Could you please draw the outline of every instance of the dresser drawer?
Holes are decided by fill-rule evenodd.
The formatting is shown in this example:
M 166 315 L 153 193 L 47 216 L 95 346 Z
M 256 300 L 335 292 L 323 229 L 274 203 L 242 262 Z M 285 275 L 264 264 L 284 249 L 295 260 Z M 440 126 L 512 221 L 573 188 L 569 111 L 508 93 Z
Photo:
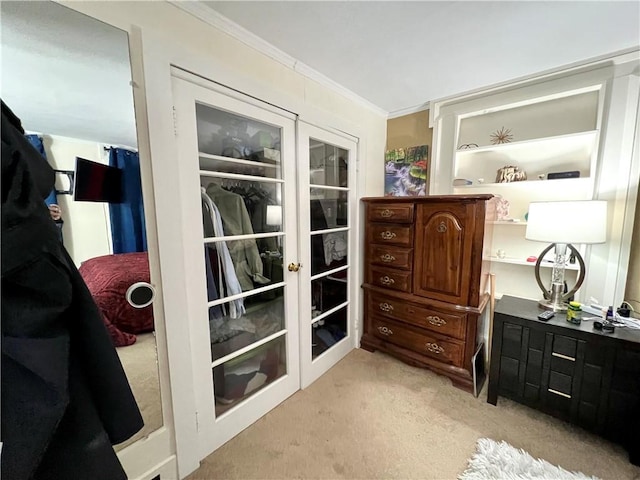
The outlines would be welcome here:
M 414 204 L 390 204 L 370 204 L 368 208 L 368 220 L 378 222 L 407 223 L 412 223 L 414 216 Z
M 430 336 L 428 331 L 420 331 L 414 328 L 384 319 L 372 317 L 372 334 L 377 337 L 399 346 L 403 347 L 446 363 L 452 364 L 459 367 L 463 367 L 463 356 L 464 352 L 463 345 Z
M 401 246 L 411 247 L 413 242 L 413 231 L 411 226 L 390 225 L 380 224 L 371 224 L 367 241 L 369 243 L 385 244 Z
M 411 278 L 412 276 L 411 272 L 390 269 L 382 267 L 378 268 L 374 267 L 369 267 L 368 282 L 374 285 L 400 291 L 407 292 L 411 292 Z
M 386 246 L 370 245 L 369 248 L 369 262 L 373 265 L 387 266 L 406 270 L 410 270 L 412 266 L 413 254 L 413 250 L 399 247 Z
M 466 330 L 467 314 L 459 314 L 447 313 L 437 310 L 408 304 L 404 301 L 394 299 L 390 297 L 369 294 L 367 306 L 369 314 L 375 314 L 382 315 L 397 320 L 428 329 L 434 332 L 464 340 Z

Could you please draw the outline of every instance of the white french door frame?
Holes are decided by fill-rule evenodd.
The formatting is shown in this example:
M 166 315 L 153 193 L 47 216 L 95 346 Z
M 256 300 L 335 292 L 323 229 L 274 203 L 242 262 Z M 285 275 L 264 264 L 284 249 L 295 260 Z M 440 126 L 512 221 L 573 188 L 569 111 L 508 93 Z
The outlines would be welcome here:
M 296 192 L 295 145 L 296 128 L 294 115 L 214 83 L 173 68 L 172 79 L 176 133 L 179 155 L 176 166 L 191 174 L 185 175 L 181 186 L 184 208 L 184 223 L 194 235 L 185 235 L 185 251 L 186 287 L 190 313 L 189 323 L 195 392 L 199 458 L 205 457 L 278 405 L 300 388 L 300 368 L 297 300 L 299 296 L 297 275 L 284 268 L 281 288 L 285 288 L 285 328 L 279 334 L 268 338 L 285 336 L 287 373 L 216 418 L 208 316 L 208 307 L 203 256 L 202 218 L 200 195 L 200 175 L 196 117 L 196 103 L 205 105 L 280 127 L 282 134 L 281 138 L 283 217 L 283 233 L 278 235 L 282 240 L 284 248 L 283 265 L 297 261 L 298 255 Z
M 357 320 L 360 301 L 359 263 L 356 255 L 358 242 L 360 242 L 357 187 L 358 143 L 357 139 L 348 135 L 318 127 L 299 119 L 297 123 L 298 153 L 297 159 L 298 169 L 299 224 L 299 250 L 302 267 L 300 270 L 299 287 L 300 300 L 299 305 L 301 380 L 301 388 L 306 388 L 345 356 L 359 344 Z M 348 231 L 348 254 L 347 329 L 346 337 L 316 358 L 312 360 L 312 343 L 311 339 L 312 325 L 318 318 L 312 319 L 311 283 L 313 279 L 329 274 L 330 272 L 312 276 L 311 267 L 311 257 L 310 190 L 312 186 L 310 182 L 309 149 L 311 138 L 349 151 L 348 168 L 348 226 L 332 228 L 331 231 Z M 327 316 L 332 312 L 340 309 L 340 305 L 322 314 Z

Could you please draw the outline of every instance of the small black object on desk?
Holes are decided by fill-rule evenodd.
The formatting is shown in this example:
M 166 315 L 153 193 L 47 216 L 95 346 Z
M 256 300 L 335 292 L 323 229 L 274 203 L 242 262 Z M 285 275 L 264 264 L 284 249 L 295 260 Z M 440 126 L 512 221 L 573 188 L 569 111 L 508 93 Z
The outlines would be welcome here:
M 554 317 L 556 313 L 552 310 L 545 310 L 538 314 L 537 318 L 542 321 L 547 321 Z
M 542 310 L 535 301 L 508 296 L 504 296 L 496 304 L 493 328 L 487 402 L 496 406 L 499 394 L 579 426 L 627 447 L 632 464 L 640 465 L 640 331 L 620 327 L 610 334 L 595 330 L 589 322 L 574 324 L 567 322 L 563 316 L 556 316 L 544 321 L 537 319 Z

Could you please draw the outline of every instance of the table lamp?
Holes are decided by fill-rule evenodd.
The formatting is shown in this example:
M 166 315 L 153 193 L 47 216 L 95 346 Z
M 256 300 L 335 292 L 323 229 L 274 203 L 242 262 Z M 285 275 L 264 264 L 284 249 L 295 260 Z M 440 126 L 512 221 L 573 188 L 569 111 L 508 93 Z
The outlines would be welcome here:
M 282 205 L 267 205 L 266 212 L 266 224 L 270 226 L 282 226 Z
M 543 293 L 543 299 L 538 302 L 542 307 L 556 311 L 563 311 L 567 309 L 567 300 L 574 295 L 583 283 L 585 276 L 585 266 L 583 258 L 573 244 L 587 244 L 604 243 L 606 239 L 606 229 L 607 205 L 606 201 L 589 200 L 580 201 L 532 202 L 529 206 L 525 238 L 529 240 L 551 243 L 539 256 L 535 266 L 535 272 L 536 280 Z M 564 278 L 567 255 L 567 249 L 571 251 L 578 261 L 580 266 L 580 272 L 575 285 L 570 291 L 564 294 Z M 548 290 L 540 279 L 540 265 L 544 256 L 554 247 L 554 261 L 551 279 L 551 286 Z

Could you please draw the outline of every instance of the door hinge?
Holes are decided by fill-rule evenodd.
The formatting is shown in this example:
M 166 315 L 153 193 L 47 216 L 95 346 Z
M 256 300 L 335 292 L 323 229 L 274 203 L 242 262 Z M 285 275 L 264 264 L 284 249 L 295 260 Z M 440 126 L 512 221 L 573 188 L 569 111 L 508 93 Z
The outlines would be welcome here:
M 178 137 L 177 136 L 177 117 L 176 110 L 175 106 L 172 106 L 172 116 L 173 120 L 174 136 Z
M 196 427 L 196 431 L 199 432 L 199 414 L 197 410 L 195 413 Z

